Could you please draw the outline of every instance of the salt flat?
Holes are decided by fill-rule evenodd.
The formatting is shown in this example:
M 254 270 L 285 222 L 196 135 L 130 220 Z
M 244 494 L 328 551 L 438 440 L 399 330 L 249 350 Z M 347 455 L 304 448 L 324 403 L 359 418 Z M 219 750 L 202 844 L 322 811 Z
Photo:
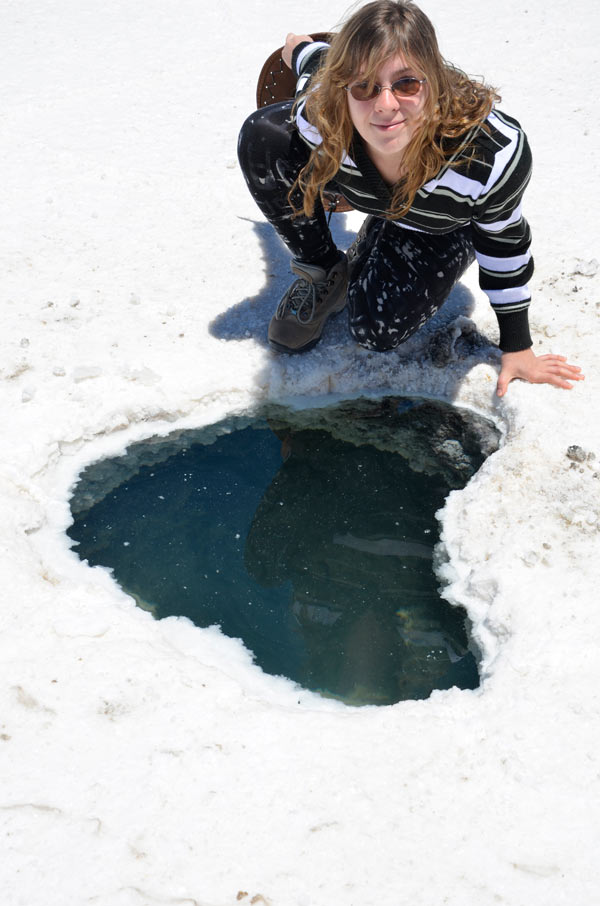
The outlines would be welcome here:
M 397 353 L 378 355 L 353 346 L 340 318 L 315 350 L 300 359 L 272 356 L 265 344 L 266 321 L 289 278 L 287 257 L 259 216 L 236 165 L 237 128 L 253 107 L 254 78 L 262 60 L 287 32 L 329 28 L 344 14 L 344 4 L 246 4 L 230 0 L 208 10 L 184 0 L 173 5 L 129 0 L 101 5 L 23 0 L 0 9 L 5 77 L 1 86 L 0 159 L 3 173 L 0 485 L 2 577 L 0 764 L 1 890 L 8 906 L 153 906 L 157 904 L 308 906 L 439 906 L 558 906 L 597 901 L 596 841 L 600 830 L 597 565 L 600 552 L 600 425 L 598 405 L 599 227 L 598 7 L 584 2 L 522 3 L 426 2 L 447 58 L 500 87 L 504 108 L 523 122 L 532 146 L 536 171 L 525 203 L 537 262 L 531 318 L 536 350 L 562 352 L 585 369 L 586 381 L 569 392 L 514 383 L 500 402 L 494 395 L 497 362 L 487 343 L 467 343 L 474 330 L 495 341 L 495 320 L 471 270 L 435 324 Z M 385 708 L 347 708 L 261 674 L 239 643 L 181 620 L 153 621 L 100 570 L 87 568 L 67 546 L 69 490 L 84 464 L 122 449 L 134 439 L 213 422 L 267 398 L 302 405 L 363 394 L 405 392 L 451 400 L 494 418 L 505 442 L 463 491 L 452 493 L 441 516 L 446 597 L 467 607 L 482 656 L 483 686 L 474 693 L 455 690 Z M 349 243 L 361 219 L 354 213 L 335 224 L 340 244 Z

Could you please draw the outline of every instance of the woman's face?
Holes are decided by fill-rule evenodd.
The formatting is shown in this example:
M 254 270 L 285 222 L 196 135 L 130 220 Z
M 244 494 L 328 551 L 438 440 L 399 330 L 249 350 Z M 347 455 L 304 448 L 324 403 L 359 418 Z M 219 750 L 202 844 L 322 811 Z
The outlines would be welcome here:
M 415 96 L 396 98 L 388 88 L 393 82 L 403 77 L 423 78 L 422 73 L 408 63 L 401 53 L 385 61 L 377 71 L 376 80 L 377 85 L 385 87 L 373 99 L 365 101 L 356 100 L 348 90 L 347 94 L 349 111 L 353 124 L 365 142 L 369 155 L 375 164 L 385 173 L 401 164 L 403 153 L 418 127 L 427 97 L 427 84 L 423 83 Z M 359 75 L 350 85 L 361 80 Z

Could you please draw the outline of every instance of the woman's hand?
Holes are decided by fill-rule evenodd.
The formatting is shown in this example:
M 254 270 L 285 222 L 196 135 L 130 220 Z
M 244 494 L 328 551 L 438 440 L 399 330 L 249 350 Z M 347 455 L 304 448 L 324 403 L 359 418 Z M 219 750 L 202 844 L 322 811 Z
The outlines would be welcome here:
M 290 32 L 286 37 L 285 45 L 282 50 L 282 58 L 284 63 L 291 69 L 292 67 L 292 55 L 294 50 L 300 43 L 307 42 L 313 42 L 312 36 L 306 35 L 296 35 Z
M 572 381 L 584 380 L 584 376 L 578 366 L 568 364 L 566 357 L 552 354 L 536 356 L 530 348 L 521 351 L 502 354 L 502 363 L 496 391 L 499 397 L 504 396 L 509 384 L 513 379 L 518 378 L 534 383 L 546 383 L 566 389 L 572 389 Z

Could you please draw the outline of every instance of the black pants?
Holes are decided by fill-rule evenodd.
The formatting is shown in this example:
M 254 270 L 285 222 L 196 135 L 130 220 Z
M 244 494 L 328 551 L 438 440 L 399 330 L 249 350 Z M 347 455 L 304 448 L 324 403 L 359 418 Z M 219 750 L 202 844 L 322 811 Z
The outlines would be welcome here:
M 439 309 L 474 257 L 470 227 L 439 235 L 433 235 L 410 230 L 379 217 L 371 222 L 365 241 L 361 243 L 351 269 L 348 291 L 351 333 L 357 342 L 368 348 L 382 351 L 394 348 L 407 339 Z M 295 215 L 288 201 L 288 194 L 300 170 L 307 162 L 310 152 L 291 120 L 291 102 L 282 102 L 258 110 L 247 119 L 240 133 L 238 149 L 239 161 L 250 191 L 266 219 L 271 223 L 294 257 L 306 263 L 315 263 L 336 251 L 322 205 L 317 201 L 313 216 Z M 296 207 L 301 208 L 301 196 L 294 200 Z M 332 182 L 331 189 L 343 192 Z

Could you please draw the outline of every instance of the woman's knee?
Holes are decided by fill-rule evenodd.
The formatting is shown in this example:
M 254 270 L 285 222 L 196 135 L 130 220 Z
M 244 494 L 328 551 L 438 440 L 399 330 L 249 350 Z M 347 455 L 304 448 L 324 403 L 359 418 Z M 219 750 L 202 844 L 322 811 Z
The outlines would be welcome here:
M 264 119 L 262 115 L 262 111 L 258 110 L 246 119 L 241 128 L 239 135 L 237 148 L 238 158 L 242 171 L 247 178 L 251 175 L 256 166 L 257 158 L 261 156 L 264 151 Z
M 406 341 L 437 312 L 472 259 L 473 253 L 470 235 L 459 231 L 450 236 L 434 237 L 410 233 L 386 222 L 373 237 L 352 275 L 348 292 L 350 316 L 350 331 L 356 342 L 372 350 L 387 351 L 395 348 Z
M 293 136 L 293 127 L 290 121 L 291 102 L 287 102 L 271 105 L 257 110 L 246 119 L 241 128 L 238 140 L 238 157 L 242 170 L 247 178 L 253 171 L 262 169 L 271 162 L 289 155 Z

